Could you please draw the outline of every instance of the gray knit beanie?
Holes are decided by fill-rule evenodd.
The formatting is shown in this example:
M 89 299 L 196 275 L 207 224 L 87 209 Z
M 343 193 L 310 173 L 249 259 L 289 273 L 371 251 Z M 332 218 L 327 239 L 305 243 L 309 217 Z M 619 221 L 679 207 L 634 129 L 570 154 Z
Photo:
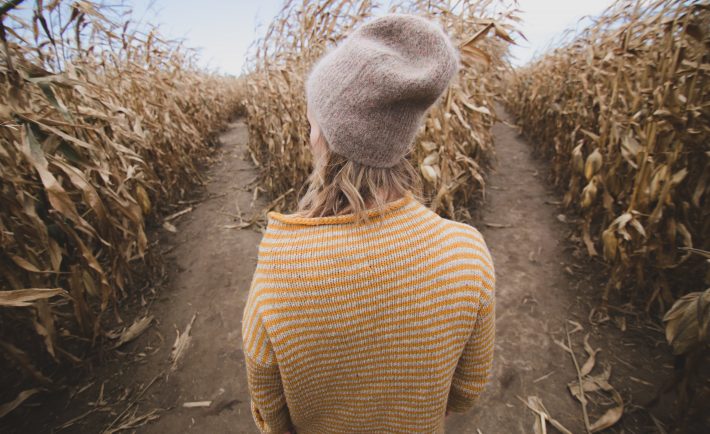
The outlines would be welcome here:
M 356 162 L 372 167 L 391 167 L 398 163 L 407 153 L 427 109 L 432 106 L 447 88 L 458 67 L 459 55 L 453 44 L 442 28 L 434 22 L 414 15 L 391 14 L 373 20 L 356 29 L 338 45 L 319 59 L 309 75 L 306 85 L 307 104 L 332 151 Z

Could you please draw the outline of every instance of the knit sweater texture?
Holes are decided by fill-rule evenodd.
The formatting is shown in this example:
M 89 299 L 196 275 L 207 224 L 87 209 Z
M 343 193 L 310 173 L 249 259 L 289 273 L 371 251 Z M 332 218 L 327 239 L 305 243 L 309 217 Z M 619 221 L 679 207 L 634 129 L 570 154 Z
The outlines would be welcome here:
M 329 217 L 308 218 L 269 212 L 267 228 L 259 247 L 258 259 L 243 315 L 242 334 L 253 416 L 261 432 L 282 434 L 292 428 L 299 434 L 356 433 L 444 433 L 444 411 L 464 412 L 472 406 L 488 382 L 492 371 L 495 325 L 494 269 L 490 253 L 480 233 L 472 226 L 442 218 L 409 194 L 368 212 L 372 221 L 357 226 L 352 214 Z

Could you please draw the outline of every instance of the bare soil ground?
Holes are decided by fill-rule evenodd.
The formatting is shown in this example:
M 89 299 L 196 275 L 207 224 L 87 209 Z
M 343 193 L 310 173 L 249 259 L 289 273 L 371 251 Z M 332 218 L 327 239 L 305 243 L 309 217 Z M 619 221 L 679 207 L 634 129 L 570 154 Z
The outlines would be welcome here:
M 64 393 L 28 402 L 0 426 L 0 431 L 31 433 L 55 432 L 70 433 L 109 432 L 121 428 L 142 433 L 258 433 L 251 418 L 241 345 L 240 320 L 256 260 L 257 246 L 262 234 L 254 229 L 235 229 L 237 209 L 249 216 L 265 204 L 259 200 L 252 204 L 253 193 L 248 185 L 258 173 L 245 155 L 247 131 L 243 122 L 237 121 L 221 136 L 220 156 L 208 172 L 209 182 L 194 210 L 174 220 L 177 233 L 165 232 L 161 246 L 167 253 L 170 280 L 153 301 L 136 305 L 134 318 L 149 312 L 156 320 L 141 336 L 104 360 L 90 376 Z M 484 235 L 493 255 L 497 273 L 497 333 L 495 377 L 477 407 L 468 413 L 447 418 L 447 433 L 532 433 L 536 415 L 520 401 L 537 395 L 552 416 L 574 433 L 584 432 L 582 407 L 571 395 L 567 384 L 578 379 L 571 355 L 559 344 L 568 345 L 567 332 L 580 368 L 588 358 L 582 343 L 588 333 L 591 349 L 599 349 L 591 374 L 611 369 L 609 381 L 624 402 L 624 417 L 607 432 L 640 433 L 660 432 L 657 424 L 668 424 L 667 403 L 653 410 L 655 419 L 642 405 L 650 400 L 661 383 L 671 376 L 672 367 L 661 331 L 633 312 L 610 311 L 610 317 L 600 323 L 590 323 L 589 312 L 598 303 L 603 282 L 603 266 L 587 258 L 580 241 L 573 238 L 572 216 L 565 216 L 556 204 L 561 198 L 546 182 L 547 165 L 531 156 L 528 147 L 508 123 L 498 123 L 494 129 L 498 160 L 497 169 L 490 175 L 486 201 L 474 222 Z M 587 393 L 589 416 L 592 423 L 615 404 L 609 393 Z M 172 372 L 169 355 L 178 330 L 181 334 L 192 320 L 191 343 Z M 211 400 L 210 407 L 185 408 L 183 404 Z

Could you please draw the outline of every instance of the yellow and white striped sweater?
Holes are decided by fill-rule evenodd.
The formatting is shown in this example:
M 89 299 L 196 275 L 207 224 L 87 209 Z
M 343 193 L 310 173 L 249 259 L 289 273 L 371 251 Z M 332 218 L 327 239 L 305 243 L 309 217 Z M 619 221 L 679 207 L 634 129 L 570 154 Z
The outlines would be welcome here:
M 312 218 L 269 212 L 267 229 L 259 246 L 258 262 L 244 311 L 242 333 L 253 416 L 261 432 L 281 434 L 292 428 L 299 434 L 352 433 L 443 433 L 445 409 L 460 413 L 470 408 L 487 383 L 491 373 L 495 330 L 494 297 L 495 275 L 491 257 L 481 234 L 473 227 L 440 217 L 409 194 L 378 209 L 370 210 L 371 222 L 356 227 L 352 215 Z

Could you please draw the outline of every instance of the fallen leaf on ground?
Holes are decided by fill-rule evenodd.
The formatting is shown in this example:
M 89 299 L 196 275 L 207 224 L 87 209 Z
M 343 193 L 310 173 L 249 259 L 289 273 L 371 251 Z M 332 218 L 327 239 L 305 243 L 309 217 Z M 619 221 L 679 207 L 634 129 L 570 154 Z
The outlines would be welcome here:
M 192 338 L 191 335 L 191 329 L 198 313 L 195 313 L 190 321 L 186 327 L 183 333 L 176 329 L 176 339 L 173 345 L 170 359 L 172 364 L 170 370 L 173 371 L 177 369 L 178 363 L 185 353 L 190 344 Z
M 601 431 L 614 425 L 620 420 L 623 414 L 624 408 L 623 400 L 618 392 L 612 388 L 611 392 L 617 405 L 614 407 L 606 411 L 598 420 L 591 424 L 590 428 L 589 428 L 592 433 Z
M 608 366 L 603 372 L 595 376 L 585 376 L 582 380 L 582 387 L 585 392 L 591 392 L 600 390 L 611 391 L 613 388 L 608 381 L 611 374 L 611 370 Z M 568 384 L 569 391 L 577 400 L 582 401 L 582 397 L 580 393 L 580 386 L 578 381 L 573 381 Z
M 585 393 L 591 392 L 602 391 L 611 394 L 613 399 L 616 403 L 616 406 L 607 410 L 597 421 L 589 424 L 589 431 L 593 433 L 603 430 L 617 423 L 623 415 L 624 405 L 622 397 L 609 382 L 611 372 L 611 368 L 607 366 L 602 373 L 594 376 L 587 375 L 582 378 L 582 388 Z M 571 393 L 581 403 L 585 396 L 580 392 L 580 385 L 576 380 L 567 385 Z
M 583 330 L 583 327 L 579 322 L 571 320 L 568 320 L 568 324 L 569 323 L 575 327 L 569 332 L 571 334 L 569 335 L 573 334 L 578 331 Z
M 15 409 L 19 406 L 26 400 L 35 394 L 41 391 L 41 388 L 34 388 L 20 392 L 15 399 L 11 401 L 4 404 L 0 405 L 0 418 L 4 417 Z
M 168 231 L 173 233 L 177 233 L 177 228 L 172 224 L 166 221 L 166 222 L 163 223 L 163 228 Z
M 608 314 L 605 309 L 592 308 L 589 314 L 588 319 L 591 324 L 595 326 L 601 324 L 610 320 L 610 316 Z
M 584 339 L 584 348 L 587 353 L 589 357 L 581 368 L 579 373 L 583 376 L 588 375 L 593 369 L 596 362 L 596 355 L 602 349 L 593 349 L 589 343 L 589 332 Z
M 564 427 L 560 422 L 553 418 L 552 418 L 539 397 L 535 396 L 528 396 L 527 401 L 518 396 L 519 399 L 531 410 L 538 416 L 534 424 L 534 430 L 535 434 L 546 434 L 546 422 L 549 422 L 551 425 L 564 434 L 573 434 L 569 430 Z
M 117 348 L 133 340 L 142 334 L 149 327 L 152 322 L 154 318 L 152 315 L 148 315 L 134 321 L 134 323 L 123 331 L 119 337 L 119 339 L 116 343 L 113 348 Z

